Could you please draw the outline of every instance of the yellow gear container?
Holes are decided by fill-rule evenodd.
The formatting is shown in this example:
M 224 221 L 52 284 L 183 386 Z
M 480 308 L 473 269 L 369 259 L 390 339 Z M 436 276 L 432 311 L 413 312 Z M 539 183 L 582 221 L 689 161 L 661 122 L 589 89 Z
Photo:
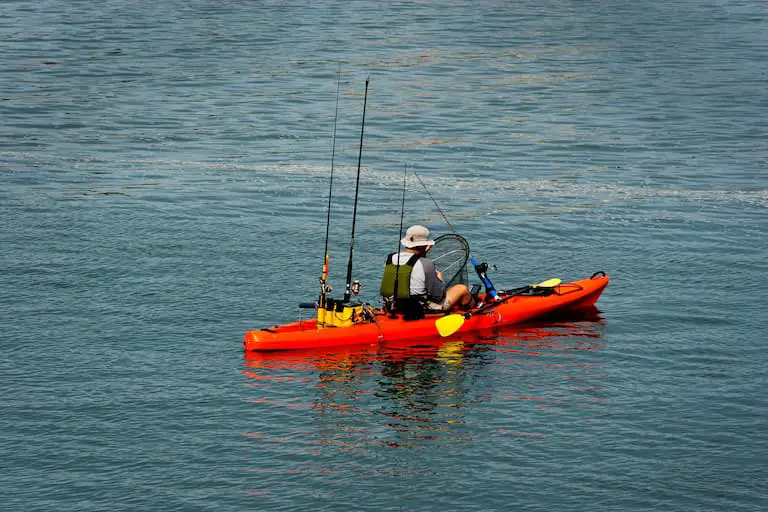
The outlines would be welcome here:
M 360 303 L 342 303 L 340 302 L 335 305 L 333 324 L 336 327 L 348 327 L 357 323 L 362 319 L 363 305 Z
M 324 304 L 318 304 L 317 315 L 317 328 L 336 327 L 348 327 L 360 322 L 364 319 L 363 312 L 363 304 L 358 302 L 350 303 L 345 303 L 331 299 L 326 299 Z

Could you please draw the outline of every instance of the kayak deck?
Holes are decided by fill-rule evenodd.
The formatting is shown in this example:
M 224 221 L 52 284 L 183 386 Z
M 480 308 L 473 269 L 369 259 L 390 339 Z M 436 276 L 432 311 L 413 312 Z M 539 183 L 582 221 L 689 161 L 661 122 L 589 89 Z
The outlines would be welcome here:
M 305 320 L 246 332 L 244 339 L 245 351 L 269 351 L 303 349 L 360 344 L 369 344 L 381 342 L 439 336 L 435 322 L 445 314 L 431 314 L 422 319 L 406 321 L 398 317 L 393 318 L 382 310 L 375 310 L 375 320 L 346 327 L 326 327 L 318 328 L 316 319 Z M 591 278 L 562 284 L 546 290 L 546 294 L 535 293 L 507 296 L 502 295 L 499 304 L 474 314 L 470 312 L 457 334 L 498 326 L 515 324 L 550 314 L 576 310 L 594 306 L 610 280 L 607 276 L 597 273 Z

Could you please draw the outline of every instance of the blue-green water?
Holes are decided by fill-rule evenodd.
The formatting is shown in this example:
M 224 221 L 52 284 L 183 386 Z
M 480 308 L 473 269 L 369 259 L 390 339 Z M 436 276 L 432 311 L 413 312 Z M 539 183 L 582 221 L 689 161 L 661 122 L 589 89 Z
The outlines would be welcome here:
M 0 311 L 3 356 L 0 360 L 0 498 L 3 510 L 764 510 L 768 505 L 768 413 L 765 356 L 768 184 L 768 10 L 762 1 L 615 2 L 160 2 L 3 2 L 0 6 Z M 502 288 L 553 278 L 576 279 L 604 269 L 613 279 L 600 302 L 600 316 L 533 325 L 412 347 L 386 346 L 294 355 L 243 356 L 243 331 L 298 318 L 296 303 L 314 299 L 321 268 L 338 65 L 342 66 L 331 234 L 331 282 L 341 290 L 345 276 L 365 77 L 370 77 L 354 262 L 365 300 L 374 301 L 384 257 L 396 244 L 403 165 L 420 175 L 479 257 L 499 267 L 491 277 Z M 438 233 L 448 230 L 415 179 L 408 186 L 406 223 L 425 223 Z

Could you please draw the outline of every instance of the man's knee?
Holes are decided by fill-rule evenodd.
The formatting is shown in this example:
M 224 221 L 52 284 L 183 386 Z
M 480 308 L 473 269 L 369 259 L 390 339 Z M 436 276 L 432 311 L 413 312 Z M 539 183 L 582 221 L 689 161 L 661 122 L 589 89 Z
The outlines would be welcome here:
M 462 284 L 457 284 L 452 286 L 449 290 L 453 293 L 457 294 L 461 294 L 468 293 L 469 289 L 466 285 Z

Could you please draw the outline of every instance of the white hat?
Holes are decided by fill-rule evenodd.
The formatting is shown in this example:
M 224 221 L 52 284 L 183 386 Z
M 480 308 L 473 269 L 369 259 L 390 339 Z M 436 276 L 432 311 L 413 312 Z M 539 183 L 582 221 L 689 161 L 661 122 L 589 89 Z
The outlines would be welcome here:
M 431 246 L 435 244 L 435 241 L 429 239 L 429 229 L 420 225 L 415 225 L 408 228 L 405 237 L 401 240 L 401 244 L 407 248 L 412 248 L 422 246 Z

